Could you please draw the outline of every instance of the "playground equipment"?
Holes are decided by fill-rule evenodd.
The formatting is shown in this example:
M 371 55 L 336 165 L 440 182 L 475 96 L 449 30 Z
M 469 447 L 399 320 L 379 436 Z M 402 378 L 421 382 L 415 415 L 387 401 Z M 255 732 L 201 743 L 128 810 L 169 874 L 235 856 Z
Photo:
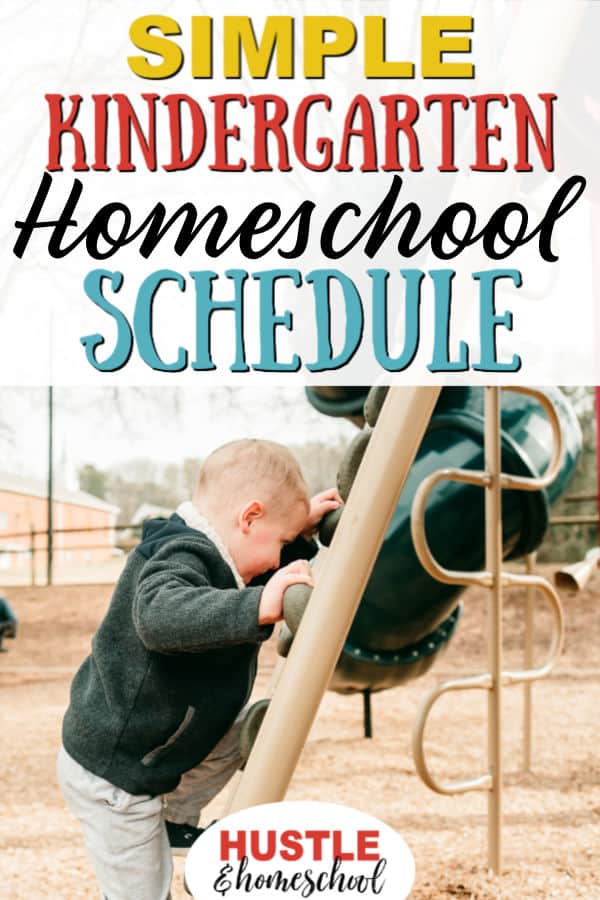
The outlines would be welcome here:
M 448 584 L 479 585 L 489 588 L 488 617 L 488 672 L 478 676 L 456 679 L 437 686 L 426 697 L 418 714 L 413 736 L 413 753 L 419 774 L 425 783 L 435 792 L 451 795 L 473 790 L 486 790 L 488 794 L 488 855 L 490 867 L 496 872 L 501 871 L 502 747 L 501 696 L 503 687 L 516 684 L 529 684 L 548 675 L 561 652 L 563 636 L 562 610 L 557 593 L 549 582 L 533 574 L 515 575 L 502 570 L 502 488 L 531 492 L 546 489 L 560 475 L 563 450 L 560 422 L 552 405 L 543 394 L 523 388 L 513 390 L 536 398 L 546 411 L 553 433 L 552 456 L 544 474 L 537 478 L 511 475 L 502 471 L 500 429 L 500 395 L 497 389 L 486 389 L 486 415 L 485 470 L 481 472 L 454 470 L 446 470 L 432 475 L 420 486 L 413 510 L 413 535 L 419 558 L 430 574 Z M 445 692 L 480 689 L 488 691 L 488 771 L 481 776 L 461 781 L 442 784 L 432 775 L 426 762 L 423 745 L 426 721 L 433 705 Z M 437 563 L 431 553 L 421 524 L 430 490 L 442 479 L 465 481 L 486 487 L 486 570 L 481 572 L 450 571 Z M 539 591 L 549 604 L 553 617 L 553 635 L 546 661 L 536 668 L 529 667 L 519 671 L 504 671 L 502 665 L 502 591 L 505 586 L 522 586 Z
M 419 485 L 434 472 L 441 469 L 482 470 L 485 425 L 482 388 L 445 388 L 441 393 L 381 547 L 377 559 L 336 668 L 331 687 L 339 692 L 374 691 L 400 684 L 427 672 L 454 632 L 460 612 L 457 599 L 464 585 L 443 583 L 420 563 L 411 535 L 411 510 Z M 428 501 L 425 526 L 432 554 L 445 569 L 459 561 L 463 569 L 479 570 L 484 562 L 485 515 L 482 491 L 471 482 L 439 479 Z M 547 394 L 557 411 L 564 444 L 563 462 L 552 485 L 534 492 L 509 489 L 503 494 L 502 511 L 504 559 L 518 559 L 537 549 L 548 524 L 549 506 L 564 490 L 578 457 L 581 437 L 578 422 L 562 394 L 556 389 L 548 389 Z M 539 403 L 529 395 L 509 392 L 504 394 L 501 415 L 502 470 L 513 475 L 531 478 L 544 471 L 550 462 L 552 450 L 552 428 Z M 344 415 L 359 424 L 368 389 L 364 388 L 319 390 L 309 389 L 309 399 L 318 410 L 328 415 Z
M 415 756 L 421 776 L 435 790 L 447 793 L 476 789 L 489 791 L 490 865 L 499 872 L 502 774 L 500 700 L 504 684 L 530 681 L 546 675 L 561 649 L 562 631 L 560 604 L 552 586 L 537 576 L 516 576 L 502 571 L 502 559 L 530 553 L 543 537 L 550 503 L 564 487 L 577 459 L 580 437 L 577 421 L 559 391 L 543 394 L 518 388 L 500 409 L 499 390 L 416 388 L 390 390 L 373 430 L 357 455 L 352 447 L 356 477 L 307 606 L 274 693 L 231 806 L 233 810 L 283 798 L 322 695 L 328 686 L 341 691 L 379 690 L 420 674 L 449 639 L 456 623 L 458 587 L 473 582 L 491 588 L 490 672 L 436 688 L 424 704 L 415 730 Z M 489 691 L 489 772 L 464 784 L 441 785 L 427 769 L 421 745 L 428 710 L 443 692 L 479 688 Z M 512 673 L 502 672 L 501 603 L 503 585 L 524 584 L 543 593 L 554 612 L 555 632 L 547 661 L 538 668 Z M 410 506 L 418 487 L 417 517 L 430 508 L 424 531 L 413 525 L 421 567 L 409 539 Z M 361 422 L 357 388 L 352 397 L 344 396 L 344 413 Z M 452 559 L 469 562 L 469 568 L 456 573 L 446 567 Z M 476 486 L 485 488 L 486 517 Z M 336 402 L 334 393 L 314 403 Z M 484 532 L 486 571 L 474 571 L 483 564 Z M 486 416 L 481 415 L 485 392 Z
M 0 597 L 0 652 L 4 652 L 7 650 L 3 646 L 3 642 L 4 638 L 16 638 L 17 630 L 17 619 L 10 605 L 6 599 Z
M 586 554 L 583 560 L 571 565 L 565 566 L 555 573 L 555 585 L 562 590 L 569 592 L 575 593 L 585 587 L 592 573 L 600 564 L 600 547 L 596 547 L 589 550 Z

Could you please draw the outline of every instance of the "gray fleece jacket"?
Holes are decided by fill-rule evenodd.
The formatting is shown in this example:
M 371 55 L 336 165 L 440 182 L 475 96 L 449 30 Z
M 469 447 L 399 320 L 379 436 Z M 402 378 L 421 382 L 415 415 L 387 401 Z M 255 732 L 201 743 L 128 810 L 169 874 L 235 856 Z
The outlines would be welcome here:
M 169 519 L 146 522 L 142 543 L 130 557 L 117 584 L 108 611 L 92 641 L 92 650 L 73 680 L 70 703 L 63 722 L 63 743 L 68 753 L 86 769 L 133 794 L 158 795 L 175 789 L 183 773 L 199 764 L 231 726 L 250 694 L 254 679 L 259 645 L 272 634 L 272 626 L 258 625 L 258 609 L 262 586 L 236 587 L 234 575 L 214 544 L 202 533 L 191 528 L 176 514 Z M 285 562 L 314 555 L 316 546 L 300 539 L 287 547 Z

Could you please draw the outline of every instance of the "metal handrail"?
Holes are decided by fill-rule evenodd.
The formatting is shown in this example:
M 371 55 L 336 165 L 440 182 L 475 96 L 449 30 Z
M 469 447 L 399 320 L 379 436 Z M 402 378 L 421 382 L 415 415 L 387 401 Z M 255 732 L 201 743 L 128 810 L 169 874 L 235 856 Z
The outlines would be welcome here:
M 502 389 L 532 397 L 542 406 L 551 426 L 553 442 L 551 459 L 544 474 L 535 478 L 524 476 L 517 476 L 501 474 L 501 485 L 503 489 L 510 489 L 530 491 L 543 490 L 551 484 L 560 473 L 564 452 L 564 443 L 559 419 L 553 403 L 543 392 L 533 388 L 513 385 Z
M 492 786 L 492 777 L 490 772 L 476 778 L 440 784 L 432 774 L 427 763 L 424 750 L 424 734 L 428 716 L 433 706 L 442 695 L 449 692 L 478 689 L 490 690 L 493 686 L 492 676 L 488 673 L 457 679 L 452 679 L 437 685 L 426 695 L 418 712 L 413 732 L 413 754 L 418 773 L 425 784 L 437 793 L 451 795 L 476 790 L 490 790 Z M 510 585 L 534 588 L 542 592 L 548 601 L 554 618 L 550 646 L 545 662 L 537 667 L 525 670 L 502 671 L 501 676 L 502 687 L 533 682 L 547 676 L 560 656 L 564 635 L 564 621 L 561 603 L 557 593 L 549 582 L 539 576 L 519 575 L 511 575 Z
M 450 795 L 476 790 L 490 790 L 492 786 L 492 775 L 488 773 L 474 778 L 442 784 L 434 777 L 428 766 L 424 750 L 424 733 L 428 716 L 433 706 L 440 696 L 451 691 L 460 691 L 478 689 L 490 690 L 492 686 L 492 676 L 487 674 L 446 681 L 435 686 L 424 699 L 419 709 L 413 732 L 412 742 L 413 754 L 417 771 L 422 780 L 430 789 L 439 794 Z
M 452 481 L 487 487 L 492 483 L 489 473 L 473 470 L 464 470 L 447 468 L 436 471 L 423 480 L 416 491 L 411 512 L 411 534 L 416 553 L 421 564 L 428 574 L 442 583 L 458 585 L 469 585 L 490 587 L 492 583 L 492 574 L 486 571 L 464 571 L 447 569 L 437 562 L 428 543 L 424 523 L 426 506 L 432 490 L 443 481 Z

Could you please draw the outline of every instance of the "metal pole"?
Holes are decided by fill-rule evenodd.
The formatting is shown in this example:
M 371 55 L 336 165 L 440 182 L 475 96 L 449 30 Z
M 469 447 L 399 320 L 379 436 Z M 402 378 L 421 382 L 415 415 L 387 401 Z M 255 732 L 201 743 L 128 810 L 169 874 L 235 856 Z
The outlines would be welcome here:
M 34 527 L 32 524 L 30 531 L 30 539 L 31 561 L 31 586 L 36 586 L 36 574 L 35 567 L 36 563 L 35 550 L 36 532 Z
M 372 717 L 371 694 L 371 690 L 367 688 L 362 692 L 363 696 L 363 713 L 364 735 L 365 738 L 372 738 Z
M 596 386 L 595 391 L 596 432 L 596 450 L 597 472 L 597 507 L 599 515 L 600 513 L 600 386 Z M 600 517 L 598 523 L 598 543 L 600 546 Z
M 53 542 L 53 388 L 50 384 L 48 388 L 48 467 L 47 492 L 47 586 L 52 584 Z
M 231 808 L 232 812 L 262 803 L 276 802 L 283 799 L 306 740 L 323 694 L 326 690 L 383 538 L 435 405 L 440 389 L 431 387 L 391 388 L 388 394 L 355 480 L 346 505 L 290 651 L 285 667 L 246 766 Z
M 523 711 L 523 772 L 531 772 L 532 721 L 532 683 L 524 682 Z M 526 590 L 524 661 L 524 670 L 533 668 L 534 606 L 534 598 L 535 590 L 530 585 Z M 527 574 L 534 574 L 537 555 L 534 551 L 525 556 Z
M 502 847 L 501 842 L 502 808 L 501 706 L 502 638 L 502 541 L 501 490 L 500 389 L 495 387 L 485 387 L 485 467 L 492 480 L 485 494 L 486 544 L 486 568 L 492 577 L 492 584 L 488 596 L 488 661 L 492 684 L 488 694 L 488 761 L 492 782 L 488 797 L 488 864 L 495 874 L 501 874 Z

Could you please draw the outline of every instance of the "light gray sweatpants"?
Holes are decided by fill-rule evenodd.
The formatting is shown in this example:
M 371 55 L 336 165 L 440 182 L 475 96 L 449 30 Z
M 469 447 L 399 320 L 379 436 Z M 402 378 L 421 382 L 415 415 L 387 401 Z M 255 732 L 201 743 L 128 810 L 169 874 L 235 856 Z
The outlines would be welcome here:
M 231 729 L 198 767 L 187 772 L 174 792 L 164 796 L 132 795 L 88 771 L 78 763 L 62 747 L 58 757 L 57 774 L 60 788 L 72 812 L 81 821 L 87 850 L 93 864 L 103 897 L 107 900 L 168 900 L 173 870 L 172 858 L 164 820 L 197 825 L 202 808 L 214 798 L 240 766 L 239 732 L 246 710 L 243 710 Z

